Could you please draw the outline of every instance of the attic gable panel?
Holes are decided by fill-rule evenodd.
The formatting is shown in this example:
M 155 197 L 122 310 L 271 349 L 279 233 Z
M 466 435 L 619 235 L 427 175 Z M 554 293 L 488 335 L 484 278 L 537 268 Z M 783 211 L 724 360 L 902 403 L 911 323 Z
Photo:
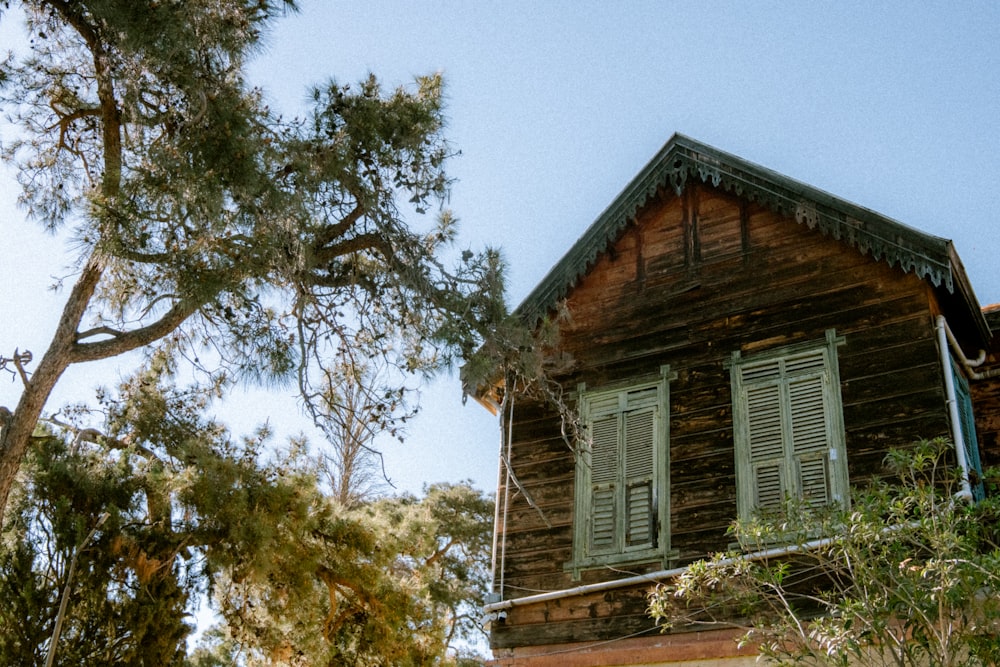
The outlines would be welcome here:
M 680 199 L 672 195 L 665 201 L 661 201 L 659 205 L 651 206 L 640 215 L 636 225 L 641 229 L 642 254 L 645 261 L 645 270 L 663 270 L 672 267 L 683 267 L 685 260 L 685 245 L 682 203 Z
M 726 332 L 749 331 L 769 345 L 799 329 L 789 327 L 785 317 L 794 317 L 797 327 L 804 322 L 821 332 L 838 321 L 835 314 L 854 305 L 878 304 L 883 297 L 883 289 L 904 291 L 908 296 L 927 295 L 927 286 L 912 274 L 905 274 L 828 237 L 812 232 L 794 220 L 705 186 L 694 187 L 686 204 L 676 197 L 660 200 L 641 215 L 568 292 L 564 307 L 570 318 L 560 326 L 561 344 L 582 367 L 602 367 L 610 361 L 637 358 L 685 344 L 706 325 L 714 330 L 705 336 L 713 340 Z M 678 231 L 685 221 L 684 205 L 699 209 L 699 225 L 720 239 L 714 248 L 704 248 L 701 258 L 686 264 L 680 250 L 686 240 Z
M 624 234 L 605 252 L 598 257 L 593 266 L 568 293 L 567 306 L 574 319 L 579 318 L 583 320 L 600 317 L 601 312 L 612 303 L 616 303 L 627 290 L 629 286 L 634 284 L 637 276 L 638 258 L 638 237 L 634 227 L 632 232 Z
M 697 201 L 698 228 L 697 233 L 699 256 L 704 260 L 740 254 L 743 250 L 743 238 L 741 230 L 741 211 L 746 209 L 735 204 L 732 198 L 712 189 L 704 188 L 700 192 Z
M 772 171 L 676 134 L 589 228 L 517 309 L 531 321 L 544 316 L 594 264 L 598 257 L 652 199 L 665 190 L 680 196 L 693 182 L 708 184 L 760 204 L 813 230 L 817 230 L 879 260 L 913 273 L 937 287 L 943 286 L 950 292 L 955 290 L 951 242 L 924 233 Z

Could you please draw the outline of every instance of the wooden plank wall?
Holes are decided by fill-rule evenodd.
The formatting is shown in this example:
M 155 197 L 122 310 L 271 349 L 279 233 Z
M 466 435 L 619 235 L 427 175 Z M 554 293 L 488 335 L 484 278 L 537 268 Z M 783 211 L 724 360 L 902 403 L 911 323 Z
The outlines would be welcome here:
M 1000 374 L 999 376 L 980 380 L 973 380 L 970 385 L 975 410 L 977 435 L 982 453 L 982 463 L 984 468 L 1000 466 Z M 985 313 L 987 322 L 994 333 L 990 349 L 990 353 L 985 364 L 976 370 L 985 373 L 1000 373 L 1000 305 L 986 309 Z
M 707 186 L 690 186 L 682 197 L 665 196 L 647 208 L 572 291 L 567 303 L 572 320 L 562 328 L 562 345 L 577 363 L 565 380 L 568 389 L 583 381 L 591 388 L 654 372 L 665 363 L 677 374 L 670 386 L 670 542 L 683 564 L 727 547 L 726 527 L 737 516 L 730 380 L 725 364 L 735 349 L 747 354 L 803 341 L 822 341 L 829 327 L 847 338 L 839 357 L 851 483 L 879 474 L 885 448 L 948 433 L 933 321 L 934 294 L 923 281 L 763 208 Z M 507 518 L 503 597 L 513 598 L 626 575 L 601 569 L 584 572 L 578 581 L 565 568 L 572 555 L 574 461 L 569 446 L 561 439 L 556 414 L 542 406 L 521 403 L 515 409 L 513 465 L 520 480 L 552 527 L 515 490 Z M 497 647 L 621 637 L 651 624 L 645 613 L 645 590 L 621 591 L 510 610 L 506 624 L 494 626 L 492 642 Z M 629 570 L 633 572 L 656 570 L 659 563 Z

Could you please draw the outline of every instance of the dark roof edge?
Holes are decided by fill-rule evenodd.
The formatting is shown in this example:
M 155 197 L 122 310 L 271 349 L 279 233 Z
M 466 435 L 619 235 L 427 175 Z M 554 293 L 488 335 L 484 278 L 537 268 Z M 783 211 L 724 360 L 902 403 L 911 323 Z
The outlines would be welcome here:
M 601 214 L 518 307 L 516 311 L 534 324 L 554 307 L 593 265 L 598 257 L 636 215 L 640 208 L 652 199 L 661 188 L 668 188 L 679 196 L 690 181 L 700 181 L 747 198 L 856 248 L 861 252 L 900 268 L 952 293 L 958 288 L 973 311 L 981 310 L 950 241 L 926 233 L 778 173 L 676 133 Z

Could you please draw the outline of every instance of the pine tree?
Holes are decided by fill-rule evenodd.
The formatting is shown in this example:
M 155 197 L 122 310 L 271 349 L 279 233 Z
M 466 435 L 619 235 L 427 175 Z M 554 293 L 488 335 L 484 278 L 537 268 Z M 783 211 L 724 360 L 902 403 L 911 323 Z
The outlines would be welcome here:
M 44 665 L 62 596 L 68 591 L 68 611 L 57 647 L 57 664 L 176 665 L 188 664 L 383 665 L 455 664 L 455 648 L 481 633 L 475 621 L 488 571 L 492 501 L 466 485 L 432 485 L 422 498 L 403 496 L 344 506 L 321 482 L 321 470 L 302 442 L 277 456 L 265 428 L 240 439 L 207 415 L 214 393 L 199 386 L 175 387 L 170 355 L 160 354 L 119 388 L 103 390 L 96 411 L 81 406 L 45 423 L 49 433 L 36 437 L 11 495 L 10 514 L 0 542 L 0 664 Z M 208 596 L 221 621 L 218 627 L 189 659 L 185 654 L 193 607 Z M 69 581 L 68 564 L 76 558 L 75 576 Z
M 498 254 L 463 252 L 449 268 L 445 253 L 455 238 L 455 218 L 441 207 L 450 187 L 444 164 L 453 151 L 442 135 L 442 82 L 439 76 L 420 77 L 413 87 L 385 91 L 374 76 L 353 86 L 331 81 L 312 90 L 310 113 L 303 119 L 287 119 L 273 113 L 245 77 L 246 64 L 273 20 L 296 7 L 290 0 L 183 0 L 142 3 L 131 0 L 21 0 L 31 52 L 0 64 L 0 105 L 20 129 L 3 148 L 3 158 L 16 165 L 23 190 L 20 200 L 29 218 L 68 239 L 77 252 L 76 273 L 51 342 L 36 358 L 16 351 L 0 361 L 20 376 L 24 391 L 0 429 L 0 522 L 17 472 L 27 454 L 33 429 L 62 373 L 71 365 L 157 348 L 176 358 L 188 358 L 212 380 L 297 381 L 304 400 L 311 405 L 332 393 L 326 363 L 344 349 L 408 372 L 432 370 L 474 350 L 504 309 Z M 439 210 L 437 223 L 414 228 L 408 218 Z

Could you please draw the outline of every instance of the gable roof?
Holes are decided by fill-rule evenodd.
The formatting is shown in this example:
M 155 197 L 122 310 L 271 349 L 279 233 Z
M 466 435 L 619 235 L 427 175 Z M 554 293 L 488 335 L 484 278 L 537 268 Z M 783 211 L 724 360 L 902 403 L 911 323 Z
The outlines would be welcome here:
M 988 338 L 988 328 L 951 241 L 931 235 L 773 171 L 676 133 L 584 233 L 518 307 L 517 312 L 531 323 L 535 323 L 551 310 L 590 269 L 599 257 L 617 238 L 642 207 L 654 198 L 660 189 L 669 189 L 679 196 L 689 183 L 700 181 L 744 197 L 853 247 L 857 250 L 928 281 L 935 287 L 957 295 L 978 315 L 977 329 Z

